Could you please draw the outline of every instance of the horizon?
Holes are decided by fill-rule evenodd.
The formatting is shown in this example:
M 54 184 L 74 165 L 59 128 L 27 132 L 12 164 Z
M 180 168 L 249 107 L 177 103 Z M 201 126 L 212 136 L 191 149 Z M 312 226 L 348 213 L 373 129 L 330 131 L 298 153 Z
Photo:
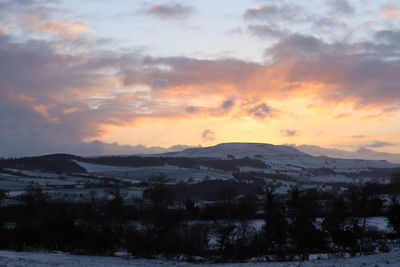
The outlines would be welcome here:
M 76 0 L 25 0 L 14 1 L 0 0 L 0 157 L 14 157 L 64 153 L 79 155 L 103 155 L 132 154 L 136 151 L 160 151 L 190 147 L 206 147 L 231 142 L 308 145 L 354 152 L 361 148 L 400 155 L 400 41 L 400 4 L 392 1 L 314 0 L 302 4 L 298 1 L 246 0 L 233 3 L 227 0 L 216 1 L 134 1 L 122 0 L 117 3 L 105 0 L 80 2 Z
M 383 161 L 389 162 L 395 164 L 400 164 L 400 154 L 375 151 L 376 150 L 361 147 L 353 151 L 344 150 L 333 148 L 332 149 L 313 145 L 301 144 L 303 145 L 285 144 L 276 145 L 268 143 L 240 142 L 227 142 L 208 146 L 193 146 L 177 145 L 165 148 L 163 147 L 146 147 L 141 145 L 130 147 L 131 151 L 129 152 L 118 154 L 114 153 L 106 154 L 83 154 L 65 153 L 61 151 L 45 154 L 40 154 L 27 156 L 9 157 L 0 157 L 5 159 L 10 158 L 38 157 L 56 155 L 70 155 L 84 158 L 85 157 L 89 158 L 94 157 L 118 157 L 163 155 L 171 153 L 175 153 L 184 152 L 193 149 L 201 149 L 221 146 L 222 145 L 261 145 L 284 146 L 293 148 L 298 151 L 314 157 L 322 157 L 333 158 Z

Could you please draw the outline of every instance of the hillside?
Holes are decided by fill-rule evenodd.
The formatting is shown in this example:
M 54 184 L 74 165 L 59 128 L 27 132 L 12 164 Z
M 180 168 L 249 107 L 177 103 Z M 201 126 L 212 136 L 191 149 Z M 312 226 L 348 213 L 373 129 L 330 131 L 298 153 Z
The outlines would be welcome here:
M 164 156 L 185 157 L 192 157 L 215 158 L 226 158 L 230 156 L 237 158 L 249 157 L 252 158 L 266 158 L 289 157 L 305 157 L 310 156 L 305 153 L 301 152 L 295 148 L 289 146 L 279 145 L 266 144 L 262 143 L 224 143 L 213 146 L 201 148 L 192 148 L 179 152 L 175 152 L 165 153 Z

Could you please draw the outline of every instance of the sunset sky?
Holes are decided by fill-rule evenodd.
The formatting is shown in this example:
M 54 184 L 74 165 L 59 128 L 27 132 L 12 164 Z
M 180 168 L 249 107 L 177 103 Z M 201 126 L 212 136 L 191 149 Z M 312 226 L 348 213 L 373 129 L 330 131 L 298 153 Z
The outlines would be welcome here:
M 331 148 L 354 150 L 363 147 L 383 152 L 400 153 L 400 1 L 372 0 L 312 0 L 308 1 L 288 0 L 187 0 L 183 1 L 99 0 L 0 0 L 0 156 L 19 156 L 63 152 L 83 155 L 136 153 L 157 151 L 157 147 L 170 147 L 175 145 L 206 146 L 224 142 L 259 142 L 275 144 L 308 144 Z

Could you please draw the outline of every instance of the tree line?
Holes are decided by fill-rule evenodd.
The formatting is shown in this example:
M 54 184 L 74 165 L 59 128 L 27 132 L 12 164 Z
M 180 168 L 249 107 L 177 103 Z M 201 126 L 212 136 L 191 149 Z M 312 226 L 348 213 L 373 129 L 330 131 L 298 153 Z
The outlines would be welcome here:
M 184 255 L 187 260 L 203 259 L 214 262 L 229 262 L 244 261 L 254 257 L 266 260 L 291 260 L 295 258 L 305 260 L 313 253 L 349 254 L 354 255 L 387 251 L 386 243 L 388 239 L 398 240 L 400 236 L 400 206 L 394 193 L 389 205 L 385 205 L 378 192 L 370 185 L 349 188 L 346 192 L 336 194 L 314 190 L 300 190 L 294 186 L 287 194 L 278 194 L 270 187 L 265 187 L 260 194 L 249 194 L 233 197 L 228 194 L 219 201 L 201 205 L 188 196 L 184 201 L 176 195 L 174 190 L 161 181 L 152 181 L 142 198 L 129 202 L 125 201 L 119 187 L 109 189 L 110 199 L 94 199 L 84 202 L 69 202 L 53 199 L 39 188 L 31 187 L 13 204 L 0 205 L 0 249 L 25 250 L 39 249 L 63 251 L 79 254 L 102 255 L 111 255 L 119 249 L 124 249 L 138 257 L 151 257 L 162 255 L 169 257 Z M 382 232 L 367 225 L 366 220 L 370 216 L 386 216 L 393 230 L 388 233 Z M 263 220 L 263 226 L 257 227 L 248 221 L 257 218 Z M 393 176 L 392 183 L 388 186 L 397 186 L 400 180 Z M 3 192 L 0 199 L 6 198 Z

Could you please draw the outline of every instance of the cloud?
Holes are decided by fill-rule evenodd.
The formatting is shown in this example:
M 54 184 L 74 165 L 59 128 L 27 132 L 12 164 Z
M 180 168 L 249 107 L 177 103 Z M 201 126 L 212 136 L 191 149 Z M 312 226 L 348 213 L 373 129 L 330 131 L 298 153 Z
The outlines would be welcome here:
M 152 81 L 151 86 L 154 89 L 164 89 L 169 87 L 169 82 L 166 80 L 159 80 L 157 79 Z
M 329 46 L 318 38 L 311 36 L 307 36 L 299 34 L 293 34 L 281 39 L 279 43 L 270 48 L 266 49 L 266 55 L 272 55 L 279 60 L 290 57 L 300 57 L 312 55 L 317 55 L 325 52 Z
M 189 106 L 185 108 L 185 111 L 189 113 L 196 113 L 198 111 L 198 107 L 193 106 Z
M 349 137 L 352 137 L 350 138 L 357 139 L 363 139 L 368 137 L 365 135 L 353 135 Z
M 311 31 L 314 36 L 324 36 L 331 38 L 338 33 L 349 31 L 348 26 L 338 15 L 352 15 L 355 11 L 353 7 L 347 0 L 325 0 L 330 12 L 326 12 L 322 10 L 311 9 L 307 4 L 301 3 L 299 6 L 300 1 L 274 1 L 278 3 L 272 3 L 273 1 L 266 5 L 262 5 L 254 8 L 249 8 L 244 11 L 243 18 L 247 21 L 256 21 L 263 22 L 263 24 L 258 24 L 248 25 L 248 30 L 251 35 L 263 38 L 282 38 L 290 34 L 309 34 Z M 344 37 L 340 36 L 341 40 Z
M 248 110 L 248 112 L 250 115 L 260 119 L 263 119 L 267 117 L 274 117 L 277 115 L 277 111 L 265 103 L 261 103 L 261 104 L 256 105 Z
M 294 20 L 301 16 L 303 10 L 302 7 L 292 4 L 284 3 L 279 5 L 264 5 L 258 6 L 254 8 L 250 8 L 246 9 L 243 15 L 244 19 L 249 20 L 266 20 L 270 21 L 279 20 Z
M 399 73 L 400 47 L 396 41 L 398 37 L 398 31 L 377 32 L 376 36 L 383 36 L 387 38 L 378 38 L 369 42 L 348 43 L 342 42 L 328 43 L 316 37 L 296 34 L 288 36 L 272 47 L 266 50 L 266 56 L 273 58 L 277 65 L 286 65 L 285 81 L 294 85 L 293 89 L 300 88 L 303 83 L 313 83 L 316 90 L 316 94 L 319 99 L 328 102 L 352 102 L 356 108 L 380 106 L 384 108 L 398 104 L 394 99 L 399 96 L 398 86 L 400 77 L 395 73 Z
M 285 36 L 285 34 L 282 30 L 278 29 L 275 25 L 249 25 L 247 29 L 251 34 L 251 35 L 263 38 L 267 37 L 272 38 L 281 38 Z
M 112 61 L 106 57 L 92 61 L 87 56 L 62 53 L 58 53 L 55 49 L 52 42 L 35 40 L 22 42 L 13 40 L 12 36 L 2 35 L 0 39 L 0 98 L 0 146 L 4 155 L 25 155 L 31 153 L 37 154 L 53 152 L 67 152 L 78 151 L 86 138 L 98 136 L 103 132 L 102 125 L 107 124 L 122 124 L 130 121 L 137 115 L 133 105 L 128 108 L 129 99 L 121 100 L 120 96 L 113 96 L 108 90 L 113 84 L 109 75 L 104 70 L 103 66 L 98 64 L 99 60 Z M 93 100 L 93 95 L 113 97 L 113 102 L 104 99 L 97 103 L 98 107 L 92 108 L 97 100 Z
M 162 80 L 170 86 L 165 90 L 170 92 L 183 86 L 188 86 L 184 90 L 198 90 L 201 86 L 211 94 L 220 93 L 217 87 L 221 85 L 226 85 L 230 84 L 236 86 L 243 85 L 251 74 L 259 68 L 259 64 L 240 60 L 230 59 L 203 60 L 186 57 L 167 57 L 163 58 L 145 57 L 136 64 L 128 65 L 120 70 L 120 74 L 123 80 L 125 86 L 146 85 L 152 84 L 156 80 Z
M 24 21 L 25 26 L 28 30 L 39 33 L 49 34 L 53 34 L 63 39 L 76 39 L 80 36 L 85 33 L 94 32 L 94 30 L 80 22 L 67 22 L 56 20 L 51 20 L 47 18 L 42 14 L 35 13 L 31 13 L 24 16 L 20 16 L 19 19 Z
M 354 14 L 355 10 L 355 8 L 350 4 L 348 0 L 326 0 L 332 11 L 336 14 L 340 14 L 349 15 Z
M 179 3 L 171 3 L 167 4 L 152 4 L 148 6 L 144 13 L 148 15 L 156 17 L 160 19 L 174 20 L 177 19 L 185 19 L 192 15 L 194 12 L 194 8 L 188 5 L 183 5 Z
M 0 35 L 4 34 L 5 35 L 9 33 L 9 31 L 8 31 L 6 26 L 1 24 L 0 25 Z
M 300 133 L 296 130 L 285 129 L 281 130 L 281 132 L 284 136 L 289 137 L 297 136 Z
M 73 153 L 77 153 L 79 155 L 87 156 L 94 155 L 112 155 L 135 154 L 158 154 L 170 152 L 181 151 L 189 148 L 193 148 L 193 146 L 179 145 L 175 145 L 167 148 L 156 146 L 134 145 L 135 146 L 127 145 L 122 145 L 115 143 L 105 143 L 101 141 L 97 140 L 92 142 L 86 143 L 82 143 L 79 150 L 73 150 Z
M 52 4 L 57 2 L 57 0 L 15 0 L 11 1 L 3 0 L 4 1 L 0 1 L 0 10 L 2 10 L 5 12 L 20 10 L 24 8 L 29 8 L 36 7 L 43 8 L 49 4 Z
M 388 3 L 378 12 L 379 16 L 387 20 L 393 20 L 400 17 L 400 6 L 394 3 Z
M 376 148 L 389 147 L 393 146 L 397 146 L 397 144 L 393 143 L 386 142 L 382 141 L 376 141 L 374 142 L 363 146 L 366 146 L 364 147 Z
M 241 27 L 239 26 L 237 27 L 235 27 L 230 29 L 225 32 L 226 33 L 232 35 L 242 35 L 243 33 L 243 31 Z
M 273 61 L 263 64 L 230 59 L 203 60 L 185 57 L 145 57 L 139 54 L 129 54 L 91 51 L 86 53 L 60 53 L 52 42 L 35 40 L 15 41 L 9 34 L 0 35 L 0 121 L 1 125 L 0 134 L 4 153 L 16 154 L 25 151 L 61 151 L 72 148 L 78 149 L 83 140 L 99 138 L 104 134 L 106 126 L 132 124 L 136 119 L 157 118 L 173 119 L 178 118 L 236 116 L 250 116 L 257 119 L 278 117 L 279 112 L 266 103 L 264 99 L 280 100 L 307 94 L 324 103 L 351 103 L 354 108 L 379 108 L 383 111 L 398 112 L 397 106 L 400 93 L 398 89 L 400 68 L 397 59 L 400 49 L 398 43 L 399 33 L 395 31 L 380 31 L 371 42 L 347 43 L 343 42 L 329 43 L 312 36 L 288 35 L 265 52 Z M 200 101 L 204 106 L 188 105 Z M 261 99 L 255 102 L 248 99 Z
M 337 119 L 341 119 L 346 118 L 352 115 L 350 114 L 352 113 L 340 113 L 333 116 L 333 118 Z
M 203 140 L 208 142 L 210 141 L 214 141 L 216 139 L 216 135 L 215 134 L 212 130 L 208 129 L 207 129 L 202 132 L 201 136 Z
M 233 98 L 230 98 L 226 100 L 222 103 L 221 107 L 223 110 L 227 110 L 231 109 L 234 105 L 235 103 Z
M 4 155 L 20 155 L 29 151 L 33 153 L 66 152 L 81 151 L 83 147 L 91 151 L 102 151 L 103 144 L 97 143 L 91 147 L 86 146 L 85 140 L 101 139 L 106 134 L 109 126 L 131 125 L 141 120 L 160 118 L 171 120 L 178 118 L 200 118 L 225 117 L 230 118 L 251 117 L 256 119 L 275 118 L 282 113 L 271 106 L 281 101 L 298 97 L 306 98 L 324 107 L 330 104 L 344 103 L 355 110 L 364 109 L 373 112 L 380 111 L 386 114 L 398 114 L 400 93 L 400 32 L 395 30 L 382 30 L 362 41 L 352 42 L 346 39 L 341 41 L 325 40 L 321 37 L 284 31 L 265 20 L 273 16 L 290 19 L 283 13 L 288 11 L 279 6 L 282 13 L 266 8 L 246 11 L 249 19 L 262 19 L 267 24 L 249 25 L 249 30 L 260 36 L 273 36 L 277 41 L 265 50 L 265 63 L 259 63 L 233 59 L 201 59 L 193 57 L 157 57 L 135 52 L 108 51 L 97 43 L 93 46 L 83 43 L 71 44 L 65 41 L 63 33 L 82 35 L 90 30 L 80 21 L 62 21 L 46 14 L 35 19 L 31 27 L 24 26 L 27 31 L 53 34 L 54 39 L 26 36 L 22 39 L 15 38 L 12 32 L 3 31 L 0 36 L 0 146 Z M 9 1 L 17 11 L 25 1 Z M 33 7 L 38 7 L 40 1 L 27 1 Z M 215 139 L 215 135 L 210 129 L 205 135 Z M 122 151 L 126 148 L 115 146 Z

